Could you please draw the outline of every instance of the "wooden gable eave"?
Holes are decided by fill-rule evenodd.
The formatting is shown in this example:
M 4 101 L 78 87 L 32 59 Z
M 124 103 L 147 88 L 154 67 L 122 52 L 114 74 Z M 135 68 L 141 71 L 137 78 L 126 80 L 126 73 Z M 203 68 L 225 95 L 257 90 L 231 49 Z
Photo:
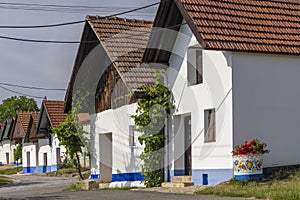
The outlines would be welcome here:
M 176 4 L 181 14 L 185 20 L 192 32 L 195 36 L 202 48 L 207 48 L 209 47 L 206 41 L 204 41 L 204 40 L 200 34 L 196 25 L 193 19 L 185 9 L 181 1 L 175 1 Z
M 161 45 L 167 45 L 167 49 L 173 49 L 175 42 L 176 38 L 172 37 L 170 39 L 168 35 L 161 35 L 161 31 L 155 29 L 155 27 L 160 28 L 166 28 L 177 32 L 180 28 L 182 23 L 183 17 L 180 13 L 174 1 L 161 1 L 153 25 L 154 31 L 152 31 L 147 47 L 158 47 Z M 171 52 L 159 49 L 154 49 L 148 48 L 145 52 L 142 61 L 144 63 L 155 62 L 164 63 L 168 63 L 171 55 Z M 168 40 L 168 44 L 164 43 Z
M 90 51 L 98 45 L 100 41 L 99 41 L 97 36 L 94 32 L 88 20 L 86 20 L 83 30 L 81 38 L 81 41 L 92 41 L 90 42 L 84 42 L 80 43 L 77 53 L 75 61 L 70 80 L 66 93 L 65 98 L 65 107 L 64 112 L 67 113 L 72 109 L 72 96 L 73 88 L 77 74 L 80 68 L 80 66 Z
M 38 134 L 42 131 L 40 131 L 41 129 L 41 125 L 43 118 L 47 117 L 46 118 L 45 120 L 46 120 L 48 125 L 51 126 L 51 123 L 48 115 L 46 111 L 45 104 L 44 106 L 44 102 L 43 100 L 42 105 L 39 118 L 37 125 L 36 133 Z M 48 130 L 48 126 L 46 127 L 47 129 Z M 48 131 L 46 132 L 48 133 Z

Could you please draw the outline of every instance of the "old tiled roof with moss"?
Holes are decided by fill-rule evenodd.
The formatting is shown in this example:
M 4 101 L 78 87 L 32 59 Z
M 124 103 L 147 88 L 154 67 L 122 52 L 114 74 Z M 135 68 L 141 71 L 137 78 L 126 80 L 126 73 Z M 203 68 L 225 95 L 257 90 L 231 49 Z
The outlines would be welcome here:
M 87 16 L 87 19 L 95 33 L 96 33 L 99 39 L 107 50 L 109 55 L 121 76 L 123 76 L 134 68 L 139 66 L 151 32 L 152 28 L 153 22 L 144 20 L 130 19 L 114 17 L 108 18 L 97 16 Z
M 50 123 L 52 127 L 57 127 L 66 119 L 66 115 L 64 112 L 64 101 L 57 101 L 47 100 L 43 100 L 43 104 L 46 112 L 48 116 Z
M 187 22 L 197 30 L 195 35 L 204 48 L 209 49 L 237 51 L 255 52 L 266 53 L 293 54 L 300 55 L 300 1 L 292 0 L 180 0 L 175 2 Z

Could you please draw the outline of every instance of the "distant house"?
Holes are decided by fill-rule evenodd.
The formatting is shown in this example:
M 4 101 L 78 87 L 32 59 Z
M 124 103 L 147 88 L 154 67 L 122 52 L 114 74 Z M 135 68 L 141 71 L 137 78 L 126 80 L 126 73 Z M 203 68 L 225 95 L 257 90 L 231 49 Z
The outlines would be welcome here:
M 31 115 L 30 124 L 26 140 L 32 143 L 24 144 L 23 151 L 27 152 L 23 156 L 23 161 L 24 173 L 32 173 L 36 171 L 36 169 L 38 173 L 48 172 L 57 170 L 61 162 L 65 157 L 65 153 L 66 151 L 64 147 L 59 145 L 59 142 L 57 138 L 51 134 L 51 127 L 55 127 L 59 126 L 61 122 L 65 120 L 66 116 L 63 112 L 64 108 L 64 101 L 57 101 L 43 100 L 38 121 L 36 121 L 37 114 Z M 36 152 L 36 155 L 33 153 Z M 36 132 L 34 135 L 34 131 Z
M 1 154 L 2 156 L 3 150 L 3 145 L 1 140 L 4 128 L 5 123 L 4 125 L 4 123 L 0 123 L 0 164 L 3 164 L 2 158 Z
M 12 153 L 14 156 L 14 151 L 17 147 L 17 145 L 23 145 L 25 136 L 27 131 L 29 121 L 31 112 L 16 111 L 16 116 L 13 128 L 11 138 L 12 143 L 11 144 Z
M 2 151 L 0 155 L 1 156 L 0 160 L 1 160 L 3 164 L 13 164 L 15 163 L 14 159 L 13 150 L 11 149 L 12 145 L 11 137 L 12 135 L 14 124 L 15 119 L 8 119 L 4 122 L 4 126 L 1 137 Z
M 23 168 L 23 172 L 24 174 L 31 173 L 29 174 L 38 173 L 39 171 L 39 164 L 38 160 L 39 146 L 39 142 L 38 144 L 39 139 L 47 139 L 47 135 L 45 134 L 38 134 L 37 131 L 37 126 L 40 114 L 39 112 L 32 112 L 29 119 L 28 126 L 24 140 L 23 147 L 23 154 L 22 158 Z

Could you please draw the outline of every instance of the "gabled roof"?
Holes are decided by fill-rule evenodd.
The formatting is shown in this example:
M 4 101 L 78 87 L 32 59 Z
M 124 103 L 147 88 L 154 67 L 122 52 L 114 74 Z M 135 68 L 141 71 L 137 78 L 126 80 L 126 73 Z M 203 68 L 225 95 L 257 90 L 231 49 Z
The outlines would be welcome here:
M 2 135 L 1 140 L 10 140 L 11 138 L 12 133 L 14 124 L 14 121 L 16 120 L 12 119 L 7 119 L 5 122 L 4 129 Z
M 60 123 L 64 121 L 66 117 L 66 115 L 64 112 L 64 101 L 59 101 L 43 100 L 39 118 L 37 129 L 37 133 L 41 129 L 47 130 L 50 126 L 53 127 L 57 127 L 61 124 Z
M 143 56 L 150 34 L 152 25 L 151 21 L 132 19 L 113 17 L 87 16 L 86 19 L 87 20 L 81 40 L 89 40 L 91 41 L 96 37 L 101 45 L 105 48 L 107 54 L 111 62 L 122 79 L 125 83 L 124 77 L 126 73 L 139 65 Z M 65 112 L 69 111 L 71 106 L 73 87 L 78 70 L 79 72 L 80 65 L 88 54 L 97 44 L 92 43 L 88 44 L 82 44 L 80 45 L 67 91 L 65 98 L 66 106 Z M 139 75 L 137 71 L 135 75 Z M 128 88 L 131 89 L 129 84 Z
M 37 133 L 37 125 L 39 120 L 40 114 L 40 112 L 32 112 L 30 116 L 29 123 L 25 138 L 25 142 L 34 141 L 36 141 L 37 138 L 45 138 L 46 136 L 45 134 L 41 134 Z
M 16 114 L 15 122 L 13 132 L 12 138 L 14 139 L 19 138 L 24 138 L 26 134 L 30 118 L 31 112 L 27 112 L 17 111 Z
M 261 53 L 268 53 L 300 55 L 300 2 L 291 0 L 179 0 L 173 2 L 178 8 L 180 13 L 188 24 L 201 45 L 205 49 L 235 51 Z M 160 17 L 165 14 L 167 7 L 163 5 L 168 3 L 162 1 L 154 25 L 160 27 L 163 22 L 171 19 Z

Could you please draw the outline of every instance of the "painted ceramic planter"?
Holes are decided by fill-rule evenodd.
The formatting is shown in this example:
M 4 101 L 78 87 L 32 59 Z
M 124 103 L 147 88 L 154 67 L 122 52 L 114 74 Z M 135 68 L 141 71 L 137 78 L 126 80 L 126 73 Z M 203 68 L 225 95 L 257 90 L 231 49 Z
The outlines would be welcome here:
M 262 154 L 253 154 L 249 155 L 234 155 L 233 157 L 234 177 L 238 180 L 258 180 L 263 178 L 263 171 L 262 164 L 263 160 L 262 158 Z

